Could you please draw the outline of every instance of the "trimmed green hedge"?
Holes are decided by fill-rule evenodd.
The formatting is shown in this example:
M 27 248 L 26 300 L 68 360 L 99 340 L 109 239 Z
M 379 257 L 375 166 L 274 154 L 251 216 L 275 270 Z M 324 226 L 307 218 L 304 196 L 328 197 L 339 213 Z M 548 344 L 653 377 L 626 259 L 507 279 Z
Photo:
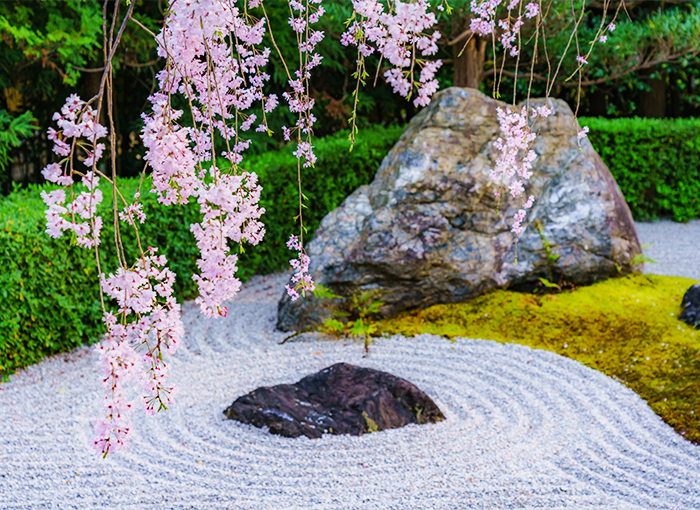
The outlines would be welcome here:
M 636 118 L 614 119 L 588 118 L 580 120 L 580 124 L 589 126 L 589 139 L 614 176 L 636 220 L 647 220 L 671 216 L 675 221 L 684 222 L 700 217 L 700 119 L 646 119 Z
M 41 187 L 35 186 L 11 194 L 0 200 L 0 321 L 0 375 L 34 363 L 45 357 L 97 339 L 103 330 L 94 251 L 72 245 L 67 234 L 59 239 L 52 239 L 45 233 L 44 204 L 40 196 L 41 189 L 55 189 L 54 185 Z M 157 207 L 154 194 L 144 193 L 144 210 L 151 221 L 139 226 L 141 239 L 145 246 L 158 246 L 179 276 L 175 286 L 179 297 L 192 298 L 196 289 L 191 279 L 197 255 L 193 237 L 187 227 L 199 217 L 194 207 L 171 208 Z M 98 210 L 106 221 L 102 232 L 101 267 L 104 272 L 114 271 L 115 250 L 113 242 L 114 232 L 111 217 L 111 189 L 106 182 L 101 188 L 106 198 Z M 122 229 L 127 258 L 133 259 L 136 254 L 133 250 L 134 231 Z M 119 186 L 124 196 L 132 196 L 138 188 L 138 181 L 130 178 Z
M 40 195 L 42 189 L 52 189 L 56 186 L 33 186 L 0 199 L 0 360 L 0 375 L 37 362 L 44 357 L 96 340 L 103 330 L 94 256 L 94 252 L 70 244 L 65 237 L 55 240 L 45 234 L 44 205 Z M 315 151 L 318 160 L 312 172 L 305 168 L 302 174 L 303 192 L 309 199 L 304 214 L 309 239 L 325 215 L 340 204 L 344 198 L 359 186 L 370 182 L 382 160 L 402 133 L 402 127 L 364 129 L 350 153 L 347 132 L 316 141 Z M 264 190 L 260 201 L 267 211 L 263 218 L 267 231 L 264 241 L 259 246 L 246 249 L 239 262 L 242 277 L 285 269 L 293 255 L 285 245 L 290 233 L 299 233 L 294 218 L 298 213 L 297 163 L 290 146 L 279 151 L 249 158 L 245 167 L 257 173 Z M 197 249 L 188 225 L 199 221 L 198 205 L 194 202 L 184 207 L 158 207 L 154 194 L 142 193 L 147 222 L 139 227 L 143 246 L 158 246 L 177 275 L 175 291 L 179 301 L 196 297 L 196 286 L 190 277 L 196 270 Z M 115 250 L 112 241 L 114 234 L 111 218 L 111 188 L 103 181 L 104 202 L 98 210 L 106 220 L 102 233 L 101 266 L 104 272 L 114 271 Z M 138 179 L 123 180 L 119 187 L 125 197 L 131 197 L 138 188 Z M 126 250 L 135 245 L 131 228 L 122 228 L 122 234 Z M 133 250 L 126 253 L 127 260 L 133 260 L 136 254 Z M 144 190 L 150 189 L 150 182 L 144 182 Z

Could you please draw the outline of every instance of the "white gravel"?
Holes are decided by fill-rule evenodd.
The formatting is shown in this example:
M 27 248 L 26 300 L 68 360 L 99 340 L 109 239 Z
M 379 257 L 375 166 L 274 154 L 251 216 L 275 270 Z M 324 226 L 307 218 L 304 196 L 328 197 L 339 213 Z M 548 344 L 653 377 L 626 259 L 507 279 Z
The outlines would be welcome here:
M 326 342 L 314 338 L 278 345 L 284 334 L 274 331 L 277 304 L 286 276 L 255 277 L 246 286 L 224 320 L 206 321 L 190 303 L 185 306 L 186 342 L 172 362 L 172 377 L 182 388 L 176 405 L 153 418 L 136 413 L 133 448 L 101 461 L 89 449 L 90 419 L 99 413 L 102 392 L 93 352 L 85 347 L 51 358 L 14 376 L 9 383 L 0 384 L 0 508 L 152 509 L 209 508 L 262 509 L 417 509 L 506 508 L 685 509 L 700 508 L 700 449 L 673 432 L 635 393 L 605 375 L 550 352 L 480 340 L 461 339 L 455 343 L 428 334 L 412 339 L 395 337 L 378 340 L 366 358 L 359 343 Z M 435 425 L 417 425 L 358 437 L 326 436 L 319 440 L 283 438 L 224 418 L 222 411 L 237 397 L 259 386 L 290 382 L 339 361 L 385 370 L 412 381 L 434 399 L 448 419 Z M 639 234 L 645 243 L 649 239 L 643 226 Z
M 644 272 L 663 275 L 676 276 L 682 276 L 700 280 L 700 220 L 694 220 L 687 223 L 677 223 L 667 220 L 663 220 L 658 222 L 636 223 L 637 233 L 643 248 L 643 253 L 658 263 L 645 263 Z

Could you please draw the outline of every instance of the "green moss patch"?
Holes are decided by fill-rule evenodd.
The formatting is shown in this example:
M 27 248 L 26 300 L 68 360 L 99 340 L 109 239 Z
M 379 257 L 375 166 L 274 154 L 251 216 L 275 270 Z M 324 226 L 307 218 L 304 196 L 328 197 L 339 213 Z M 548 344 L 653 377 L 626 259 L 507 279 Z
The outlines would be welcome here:
M 427 309 L 406 312 L 377 323 L 377 331 L 382 334 L 400 334 L 408 336 L 427 333 L 453 338 L 460 337 L 489 339 L 504 343 L 513 342 L 551 351 L 573 359 L 602 372 L 624 384 L 640 395 L 661 418 L 683 436 L 696 443 L 700 443 L 700 332 L 678 320 L 683 293 L 696 281 L 687 278 L 634 274 L 629 276 L 607 280 L 590 286 L 558 294 L 540 295 L 498 290 L 464 303 L 434 306 Z

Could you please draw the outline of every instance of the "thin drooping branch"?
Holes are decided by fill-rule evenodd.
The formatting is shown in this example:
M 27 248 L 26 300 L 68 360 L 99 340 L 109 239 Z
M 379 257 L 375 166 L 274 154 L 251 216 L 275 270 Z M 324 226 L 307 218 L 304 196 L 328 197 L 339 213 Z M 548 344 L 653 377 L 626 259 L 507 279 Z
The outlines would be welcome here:
M 615 80 L 633 73 L 660 65 L 666 63 L 673 63 L 685 57 L 691 58 L 700 54 L 700 48 L 687 52 L 679 52 L 655 59 L 651 60 L 646 60 L 632 67 L 625 70 L 612 73 L 600 78 L 595 79 L 581 80 L 580 85 L 584 87 L 588 86 L 597 85 Z M 549 82 L 549 78 L 537 73 L 528 74 L 517 74 L 517 78 L 527 78 L 531 77 L 536 80 L 547 83 Z M 553 80 L 553 83 L 563 87 L 579 87 L 578 81 L 574 82 L 561 80 Z M 494 68 L 482 72 L 481 77 L 482 79 L 501 71 Z M 516 73 L 503 69 L 502 74 L 509 77 L 516 77 Z

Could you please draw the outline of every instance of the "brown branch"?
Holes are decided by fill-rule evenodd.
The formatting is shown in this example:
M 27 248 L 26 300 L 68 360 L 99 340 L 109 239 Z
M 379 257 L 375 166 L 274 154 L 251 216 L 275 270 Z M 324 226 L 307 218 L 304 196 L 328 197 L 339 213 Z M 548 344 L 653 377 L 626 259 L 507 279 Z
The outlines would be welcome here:
M 448 42 L 448 45 L 451 46 L 456 44 L 465 38 L 471 36 L 472 34 L 472 30 L 468 28 L 455 38 Z
M 616 2 L 608 2 L 607 8 L 616 8 L 621 5 L 623 5 L 628 8 L 633 7 L 640 4 L 652 2 L 658 3 L 673 4 L 682 4 L 691 3 L 693 0 L 663 0 L 663 2 L 660 0 L 624 0 Z M 598 9 L 606 9 L 606 2 L 594 1 L 589 4 L 590 7 Z
M 145 31 L 151 36 L 155 39 L 157 35 L 145 26 L 139 21 L 135 18 L 131 17 L 130 20 L 136 24 Z
M 580 86 L 588 86 L 597 85 L 623 77 L 627 75 L 641 70 L 648 69 L 663 63 L 670 63 L 684 56 L 695 56 L 700 54 L 700 48 L 689 52 L 678 53 L 647 61 L 621 72 L 614 73 L 605 77 L 591 80 L 582 80 Z M 547 83 L 549 81 L 547 77 L 537 73 L 527 74 L 517 74 L 511 71 L 503 70 L 502 74 L 509 77 L 526 78 L 532 77 L 533 79 Z M 569 87 L 579 86 L 578 82 L 555 80 L 560 86 Z M 480 78 L 482 79 L 496 73 L 496 67 L 481 73 Z
M 137 63 L 139 62 L 132 63 L 125 61 L 124 64 L 125 65 L 129 67 L 135 68 L 139 68 L 150 67 L 157 64 L 161 59 L 161 57 L 157 57 L 157 58 L 148 62 L 144 63 Z
M 85 68 L 72 64 L 68 64 L 74 69 L 83 72 L 91 73 L 96 72 L 100 72 L 104 71 L 105 67 L 104 66 L 97 68 Z

